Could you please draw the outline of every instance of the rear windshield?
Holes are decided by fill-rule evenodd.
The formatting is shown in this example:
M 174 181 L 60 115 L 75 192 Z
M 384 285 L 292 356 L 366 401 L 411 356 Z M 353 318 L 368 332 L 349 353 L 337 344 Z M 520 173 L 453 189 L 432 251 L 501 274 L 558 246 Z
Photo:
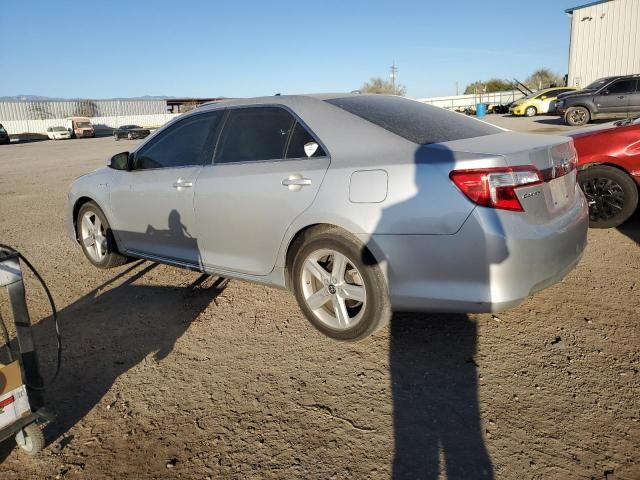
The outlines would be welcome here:
M 374 95 L 365 95 L 330 99 L 326 101 L 408 140 L 418 144 L 428 144 L 445 142 L 499 133 L 503 130 L 468 117 L 463 114 L 453 112 L 416 101 L 394 96 Z

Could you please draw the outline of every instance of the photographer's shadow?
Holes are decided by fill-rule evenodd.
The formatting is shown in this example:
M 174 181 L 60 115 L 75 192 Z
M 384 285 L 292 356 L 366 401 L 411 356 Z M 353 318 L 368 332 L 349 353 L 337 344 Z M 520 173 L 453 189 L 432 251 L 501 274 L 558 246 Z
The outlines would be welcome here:
M 423 479 L 428 480 L 441 478 L 440 470 L 446 470 L 446 478 L 452 480 L 493 479 L 493 467 L 483 439 L 478 394 L 477 370 L 475 360 L 477 337 L 477 325 L 464 314 L 396 314 L 390 324 L 390 362 L 392 386 L 395 450 L 393 469 L 393 479 Z M 439 463 L 442 455 L 444 464 Z
M 434 480 L 441 478 L 440 471 L 445 469 L 447 480 L 493 479 L 493 466 L 484 442 L 480 412 L 476 364 L 477 324 L 464 314 L 395 314 L 390 324 L 389 356 L 392 390 L 395 449 L 392 478 L 399 480 L 411 479 Z M 482 221 L 470 215 L 460 223 L 466 223 L 473 236 L 440 235 L 437 241 L 425 234 L 420 245 L 408 244 L 405 254 L 420 268 L 420 293 L 423 303 L 442 298 L 460 302 L 473 298 L 490 298 L 491 265 L 502 263 L 509 255 L 500 218 L 489 210 Z M 442 189 L 442 173 L 456 170 L 458 159 L 465 159 L 465 154 L 456 154 L 443 144 L 419 146 L 415 153 L 415 191 L 408 198 L 385 207 L 379 220 L 376 233 L 389 233 L 399 224 L 410 230 L 414 225 L 402 224 L 415 218 L 405 212 L 420 212 L 423 218 L 430 218 L 430 226 L 448 223 L 452 211 L 440 207 L 438 194 Z M 398 287 L 407 281 L 407 261 L 386 258 L 373 240 L 368 245 L 370 251 L 376 251 L 380 260 L 386 263 L 388 277 L 396 283 L 395 296 L 410 298 L 416 290 Z M 442 288 L 449 280 L 453 286 Z

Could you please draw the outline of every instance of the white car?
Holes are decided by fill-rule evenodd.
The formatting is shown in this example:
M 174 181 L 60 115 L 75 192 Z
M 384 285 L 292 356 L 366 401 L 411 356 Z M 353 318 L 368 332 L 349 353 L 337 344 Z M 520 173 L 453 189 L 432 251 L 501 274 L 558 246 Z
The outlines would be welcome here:
M 47 128 L 47 134 L 48 138 L 52 140 L 67 139 L 71 138 L 71 134 L 65 127 L 59 126 L 51 127 Z

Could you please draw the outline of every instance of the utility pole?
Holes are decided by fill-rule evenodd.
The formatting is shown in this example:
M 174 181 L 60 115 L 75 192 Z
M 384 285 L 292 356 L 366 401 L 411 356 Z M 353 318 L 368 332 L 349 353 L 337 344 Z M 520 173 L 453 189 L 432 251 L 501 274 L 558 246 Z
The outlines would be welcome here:
M 459 93 L 458 86 L 458 81 L 456 81 L 456 86 L 455 88 L 456 94 L 457 97 Z
M 392 84 L 392 90 L 393 94 L 396 94 L 396 82 L 397 72 L 398 70 L 396 66 L 394 61 L 391 67 L 390 68 L 391 73 L 390 76 Z

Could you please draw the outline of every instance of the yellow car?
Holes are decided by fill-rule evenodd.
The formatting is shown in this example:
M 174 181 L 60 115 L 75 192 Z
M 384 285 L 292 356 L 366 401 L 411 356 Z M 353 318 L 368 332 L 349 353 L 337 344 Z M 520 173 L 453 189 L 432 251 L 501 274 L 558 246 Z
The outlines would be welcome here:
M 559 94 L 575 90 L 575 88 L 567 87 L 556 87 L 541 90 L 517 100 L 509 107 L 509 113 L 520 116 L 522 115 L 530 117 L 540 114 L 553 112 L 556 108 L 557 98 Z

